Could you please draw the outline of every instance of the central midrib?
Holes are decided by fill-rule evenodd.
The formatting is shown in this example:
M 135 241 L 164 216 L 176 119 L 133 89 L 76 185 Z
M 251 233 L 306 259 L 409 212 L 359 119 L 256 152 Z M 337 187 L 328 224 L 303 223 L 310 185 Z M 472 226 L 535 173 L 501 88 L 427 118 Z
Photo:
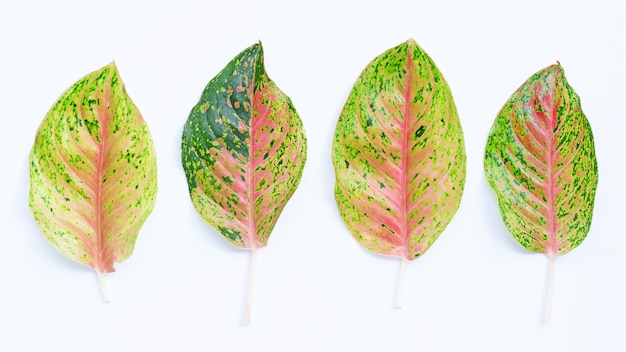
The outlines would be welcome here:
M 255 167 L 254 162 L 254 152 L 255 148 L 254 137 L 254 94 L 255 80 L 253 76 L 250 86 L 250 97 L 249 95 L 250 103 L 249 136 L 250 141 L 248 144 L 248 154 L 249 160 L 246 172 L 246 180 L 248 180 L 248 212 L 249 216 L 248 227 L 248 232 L 250 239 L 250 246 L 253 251 L 257 249 L 256 224 L 254 210 L 254 184 L 255 186 L 254 171 Z
M 99 273 L 107 269 L 103 267 L 104 262 L 104 258 L 105 240 L 102 229 L 103 222 L 103 213 L 102 206 L 104 171 L 106 151 L 106 133 L 108 120 L 107 117 L 107 111 L 109 102 L 108 98 L 110 91 L 108 83 L 104 96 L 103 106 L 98 117 L 102 125 L 99 130 L 100 146 L 98 153 L 96 193 L 95 197 L 96 201 L 96 250 L 96 269 Z
M 548 135 L 549 137 L 547 142 L 548 152 L 548 156 L 546 162 L 548 170 L 547 184 L 548 218 L 548 232 L 547 254 L 551 257 L 557 255 L 556 234 L 557 231 L 556 226 L 556 220 L 555 201 L 554 197 L 555 193 L 554 166 L 554 129 L 556 125 L 556 109 L 551 109 L 550 117 L 548 126 L 549 128 Z
M 405 103 L 402 122 L 401 160 L 400 181 L 400 195 L 401 199 L 400 208 L 401 214 L 400 219 L 401 233 L 403 237 L 404 254 L 404 258 L 410 259 L 408 213 L 408 179 L 407 175 L 408 171 L 409 129 L 410 109 L 412 98 L 411 92 L 413 76 L 413 62 L 411 54 L 412 50 L 412 43 L 407 46 L 407 77 L 406 75 L 407 86 L 404 93 Z

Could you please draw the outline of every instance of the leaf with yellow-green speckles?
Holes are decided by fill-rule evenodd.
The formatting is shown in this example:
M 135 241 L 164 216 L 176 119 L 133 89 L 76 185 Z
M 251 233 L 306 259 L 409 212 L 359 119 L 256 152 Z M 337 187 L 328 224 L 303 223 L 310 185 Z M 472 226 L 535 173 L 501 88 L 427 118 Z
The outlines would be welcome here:
M 215 228 L 231 243 L 239 248 L 250 249 L 254 258 L 257 249 L 266 246 L 272 231 L 284 207 L 295 191 L 301 179 L 306 157 L 306 140 L 302 122 L 289 97 L 279 89 L 266 73 L 263 64 L 263 50 L 261 44 L 254 44 L 240 53 L 215 77 L 207 84 L 198 103 L 194 106 L 184 127 L 182 139 L 182 164 L 186 174 L 190 196 L 195 208 L 202 218 Z
M 567 253 L 579 245 L 587 235 L 591 223 L 598 176 L 593 137 L 590 125 L 581 108 L 579 97 L 567 81 L 560 63 L 548 67 L 532 75 L 510 98 L 499 113 L 491 129 L 486 146 L 484 164 L 486 179 L 496 193 L 503 222 L 516 240 L 529 251 L 544 253 L 550 257 L 550 268 L 554 268 L 554 257 Z
M 363 71 L 355 84 L 339 117 L 332 147 L 332 158 L 336 174 L 335 196 L 340 215 L 354 237 L 363 247 L 376 253 L 400 257 L 404 262 L 416 259 L 426 252 L 446 227 L 458 209 L 464 188 L 466 161 L 463 133 L 449 86 L 431 58 L 411 39 L 375 57 Z
M 139 230 L 154 207 L 157 188 L 156 158 L 151 135 L 146 124 L 139 111 L 126 92 L 114 62 L 81 78 L 61 96 L 46 115 L 38 130 L 30 156 L 30 185 L 29 204 L 35 219 L 45 237 L 64 255 L 76 261 L 94 268 L 100 274 L 114 271 L 114 263 L 123 261 L 131 255 Z
M 598 176 L 593 137 L 590 125 L 582 111 L 579 97 L 567 81 L 560 65 L 556 64 L 539 71 L 527 80 L 511 97 L 499 113 L 490 132 L 486 147 L 484 164 L 486 177 L 490 185 L 496 192 L 502 218 L 506 226 L 520 244 L 530 251 L 545 253 L 551 256 L 562 255 L 577 247 L 587 235 L 591 222 Z

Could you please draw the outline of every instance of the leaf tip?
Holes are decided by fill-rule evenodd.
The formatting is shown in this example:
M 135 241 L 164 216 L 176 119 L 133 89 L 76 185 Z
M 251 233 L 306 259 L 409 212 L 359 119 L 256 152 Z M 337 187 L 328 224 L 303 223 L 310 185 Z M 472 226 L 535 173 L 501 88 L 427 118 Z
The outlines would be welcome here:
M 260 40 L 256 43 L 255 43 L 248 48 L 251 51 L 258 51 L 262 52 L 263 50 L 263 48 L 261 40 Z
M 113 69 L 111 70 L 117 72 L 117 66 L 115 60 L 111 60 L 110 63 L 104 66 L 103 69 L 108 68 Z
M 557 60 L 555 64 L 549 66 L 548 69 L 553 69 L 557 71 L 562 71 L 563 69 L 562 65 L 561 65 L 560 61 Z

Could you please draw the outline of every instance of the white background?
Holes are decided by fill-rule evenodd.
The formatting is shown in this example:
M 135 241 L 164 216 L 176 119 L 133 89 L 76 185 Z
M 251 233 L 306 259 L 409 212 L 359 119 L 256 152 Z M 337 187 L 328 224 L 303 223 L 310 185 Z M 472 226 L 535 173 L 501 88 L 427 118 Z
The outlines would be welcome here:
M 0 6 L 0 151 L 1 155 L 0 192 L 2 227 L 0 234 L 0 351 L 585 351 L 625 351 L 626 306 L 626 245 L 624 224 L 626 125 L 626 6 L 620 1 L 353 1 L 183 1 L 159 1 L 4 1 Z M 393 307 L 399 259 L 373 255 L 356 244 L 339 217 L 333 197 L 334 174 L 330 157 L 332 135 L 341 108 L 355 80 L 369 60 L 412 36 L 433 58 L 451 86 L 463 127 L 468 156 L 466 191 L 455 219 L 423 258 L 408 264 L 403 309 Z M 107 64 L 114 59 L 129 93 L 149 125 L 156 145 L 160 186 L 155 208 L 139 235 L 133 256 L 105 277 L 113 302 L 102 303 L 95 272 L 60 255 L 41 235 L 28 208 L 28 156 L 39 123 L 60 94 L 82 76 Z M 292 99 L 303 121 L 309 141 L 308 158 L 301 185 L 284 211 L 266 248 L 259 251 L 252 324 L 242 326 L 250 253 L 234 248 L 196 214 L 190 202 L 180 161 L 180 139 L 184 122 L 205 86 L 237 53 L 261 39 L 268 74 Z M 560 60 L 568 80 L 581 97 L 582 105 L 594 131 L 600 176 L 591 232 L 580 247 L 557 260 L 552 324 L 542 324 L 548 260 L 546 256 L 527 252 L 513 240 L 501 222 L 495 197 L 483 177 L 482 158 L 487 135 L 495 116 L 506 100 L 531 74 Z

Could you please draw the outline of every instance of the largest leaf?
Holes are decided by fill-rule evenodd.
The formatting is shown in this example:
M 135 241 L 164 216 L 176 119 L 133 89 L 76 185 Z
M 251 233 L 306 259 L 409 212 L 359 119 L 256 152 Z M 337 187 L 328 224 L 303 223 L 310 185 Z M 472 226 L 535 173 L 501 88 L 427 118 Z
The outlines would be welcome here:
M 354 86 L 339 118 L 332 147 L 332 158 L 336 173 L 335 195 L 340 215 L 355 238 L 364 247 L 377 253 L 396 256 L 409 260 L 414 260 L 426 252 L 451 220 L 459 206 L 464 186 L 466 157 L 462 130 L 449 86 L 431 58 L 411 39 L 387 51 L 373 60 L 363 71 Z
M 102 273 L 114 272 L 114 263 L 123 261 L 131 255 L 139 230 L 153 208 L 157 191 L 156 160 L 152 139 L 148 127 L 137 108 L 126 92 L 114 62 L 89 74 L 78 81 L 63 94 L 46 115 L 38 130 L 30 156 L 30 186 L 29 204 L 37 223 L 48 240 L 63 254 Z

